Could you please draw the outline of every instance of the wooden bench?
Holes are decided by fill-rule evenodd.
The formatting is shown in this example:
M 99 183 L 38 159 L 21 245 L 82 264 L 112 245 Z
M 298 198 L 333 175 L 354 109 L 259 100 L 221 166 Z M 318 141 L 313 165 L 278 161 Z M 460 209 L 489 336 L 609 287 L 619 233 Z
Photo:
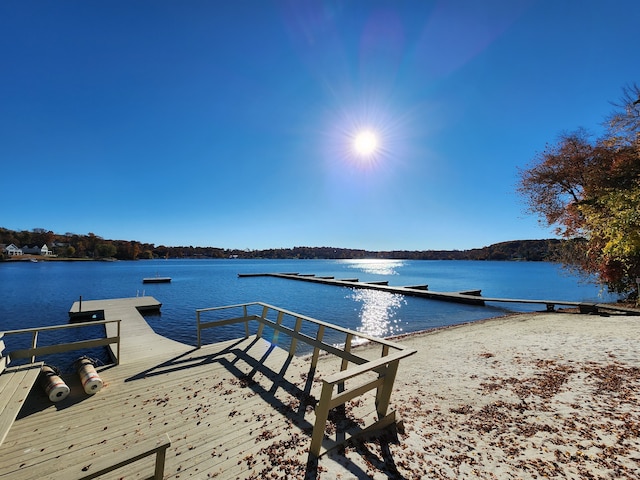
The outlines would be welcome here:
M 9 430 L 13 424 L 17 416 L 40 372 L 43 362 L 32 363 L 24 365 L 8 367 L 11 358 L 3 355 L 4 347 L 4 342 L 2 338 L 4 334 L 0 331 L 0 413 L 0 445 L 2 444 Z

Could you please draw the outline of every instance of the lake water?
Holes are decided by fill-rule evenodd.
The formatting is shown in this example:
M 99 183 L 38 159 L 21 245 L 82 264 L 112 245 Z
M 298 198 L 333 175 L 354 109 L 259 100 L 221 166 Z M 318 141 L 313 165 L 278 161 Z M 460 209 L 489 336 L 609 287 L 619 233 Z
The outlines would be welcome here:
M 6 330 L 68 323 L 68 310 L 80 296 L 85 300 L 151 295 L 163 304 L 161 314 L 146 318 L 159 334 L 189 344 L 196 344 L 195 309 L 259 301 L 372 335 L 384 337 L 503 315 L 513 311 L 534 311 L 545 307 L 520 304 L 497 304 L 481 307 L 408 297 L 390 293 L 330 286 L 266 277 L 239 278 L 238 273 L 298 272 L 341 278 L 358 278 L 362 281 L 388 280 L 389 285 L 403 286 L 425 284 L 433 291 L 457 291 L 481 289 L 483 296 L 529 299 L 588 301 L 614 301 L 615 297 L 602 294 L 597 286 L 582 283 L 574 276 L 565 273 L 559 265 L 541 262 L 415 261 L 388 260 L 163 260 L 104 262 L 0 262 L 0 283 L 2 294 L 0 305 L 0 330 Z M 220 329 L 215 340 L 225 340 L 243 335 L 237 328 Z M 171 284 L 142 284 L 142 278 L 157 276 L 172 277 Z M 9 349 L 19 348 L 9 343 Z

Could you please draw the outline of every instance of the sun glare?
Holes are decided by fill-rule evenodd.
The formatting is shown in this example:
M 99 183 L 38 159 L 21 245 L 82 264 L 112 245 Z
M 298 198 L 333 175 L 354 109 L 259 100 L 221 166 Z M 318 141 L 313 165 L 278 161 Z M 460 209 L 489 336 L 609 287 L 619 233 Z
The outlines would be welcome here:
M 378 149 L 378 138 L 374 132 L 366 130 L 359 133 L 355 136 L 354 143 L 354 147 L 355 153 L 361 156 L 366 157 L 370 156 L 376 153 Z

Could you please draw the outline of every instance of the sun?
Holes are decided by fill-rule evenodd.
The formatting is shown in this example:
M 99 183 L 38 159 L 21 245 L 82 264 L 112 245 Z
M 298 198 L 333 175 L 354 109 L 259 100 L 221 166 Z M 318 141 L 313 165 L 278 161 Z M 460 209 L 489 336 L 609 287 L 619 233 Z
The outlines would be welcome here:
M 373 155 L 377 152 L 379 148 L 379 144 L 378 137 L 373 131 L 368 130 L 364 130 L 355 135 L 354 140 L 353 147 L 356 154 L 363 157 L 369 157 Z

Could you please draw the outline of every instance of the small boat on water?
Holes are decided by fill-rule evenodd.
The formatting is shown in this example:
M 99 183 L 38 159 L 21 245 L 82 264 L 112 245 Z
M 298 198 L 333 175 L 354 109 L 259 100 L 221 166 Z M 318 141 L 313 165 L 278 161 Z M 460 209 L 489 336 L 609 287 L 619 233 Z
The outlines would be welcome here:
M 143 278 L 143 283 L 170 283 L 171 281 L 171 277 L 161 277 L 155 276 L 157 277 L 153 277 Z

